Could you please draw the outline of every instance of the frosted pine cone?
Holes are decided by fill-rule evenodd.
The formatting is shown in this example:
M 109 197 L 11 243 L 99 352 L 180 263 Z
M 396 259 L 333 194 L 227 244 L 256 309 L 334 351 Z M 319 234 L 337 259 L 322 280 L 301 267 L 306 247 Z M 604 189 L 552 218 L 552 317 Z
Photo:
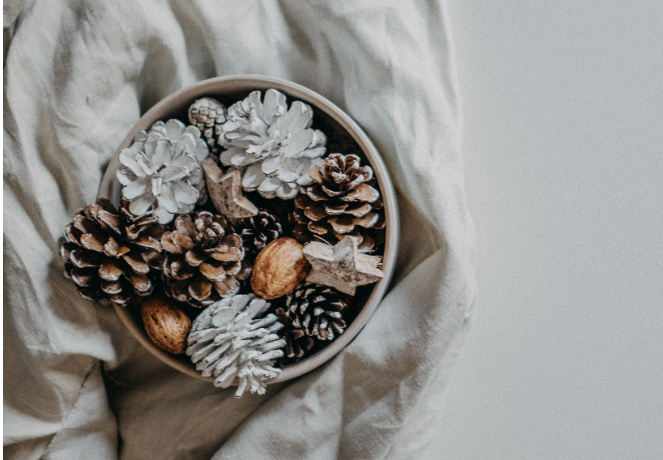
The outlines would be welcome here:
M 227 122 L 217 126 L 218 142 L 228 149 L 220 154 L 220 160 L 224 165 L 244 168 L 242 184 L 244 189 L 248 191 L 256 190 L 266 198 L 292 199 L 298 194 L 298 186 L 312 183 L 308 171 L 311 165 L 321 163 L 320 157 L 325 153 L 326 136 L 320 131 L 311 129 L 313 111 L 310 106 L 299 101 L 293 102 L 288 110 L 285 95 L 274 89 L 270 89 L 265 92 L 264 101 L 260 101 L 261 93 L 257 91 L 252 92 L 247 98 L 228 107 Z
M 303 192 L 295 198 L 295 209 L 289 218 L 295 224 L 294 235 L 303 244 L 315 239 L 319 239 L 333 245 L 346 236 L 358 237 L 360 252 L 371 252 L 384 240 L 385 217 L 379 191 L 373 185 L 373 169 L 369 166 L 360 166 L 360 158 L 354 154 L 344 155 L 335 152 L 325 159 L 320 166 L 312 166 L 309 172 L 315 183 L 302 188 Z
M 286 342 L 276 334 L 283 326 L 274 314 L 269 314 L 262 318 L 255 318 L 266 311 L 270 305 L 265 300 L 257 298 L 253 295 L 236 295 L 224 299 L 209 306 L 194 320 L 188 342 L 186 354 L 190 356 L 197 369 L 204 377 L 215 376 L 214 386 L 228 388 L 237 378 L 238 386 L 235 396 L 240 398 L 248 387 L 250 393 L 264 394 L 266 390 L 266 381 L 277 377 L 282 370 L 274 367 L 274 360 L 283 356 L 282 348 Z
M 121 165 L 117 173 L 118 180 L 123 185 L 122 197 L 129 202 L 128 211 L 137 216 L 142 216 L 152 209 L 161 224 L 170 223 L 175 214 L 186 214 L 192 212 L 196 204 L 202 204 L 207 200 L 207 196 L 203 174 L 200 162 L 209 155 L 208 147 L 200 137 L 200 131 L 194 126 L 185 127 L 182 122 L 172 119 L 165 123 L 161 121 L 156 122 L 149 131 L 139 134 L 132 146 L 121 151 L 119 157 Z
M 66 227 L 65 234 L 67 241 L 61 248 L 61 254 L 65 264 L 65 275 L 74 281 L 80 294 L 87 299 L 107 299 L 119 305 L 125 305 L 131 300 L 151 294 L 157 272 L 151 269 L 143 257 L 144 252 L 161 252 L 161 246 L 152 239 L 164 230 L 153 222 L 143 222 L 139 224 L 140 229 L 136 234 L 126 230 L 136 223 L 127 221 L 124 214 L 119 214 L 109 202 L 104 200 L 97 204 L 90 204 L 76 212 L 73 222 Z
M 241 237 L 234 233 L 226 234 L 227 222 L 222 216 L 205 211 L 199 211 L 194 219 L 188 216 L 178 216 L 174 223 L 175 230 L 163 234 L 161 240 L 164 250 L 163 272 L 166 293 L 178 301 L 185 302 L 197 307 L 208 305 L 226 296 L 237 293 L 240 287 L 239 280 L 247 277 L 249 273 L 243 269 L 242 262 L 244 255 Z
M 219 102 L 211 98 L 205 97 L 195 101 L 189 108 L 188 114 L 190 123 L 198 128 L 202 133 L 209 147 L 211 152 L 218 155 L 219 149 L 216 132 L 216 126 L 226 122 L 226 108 Z

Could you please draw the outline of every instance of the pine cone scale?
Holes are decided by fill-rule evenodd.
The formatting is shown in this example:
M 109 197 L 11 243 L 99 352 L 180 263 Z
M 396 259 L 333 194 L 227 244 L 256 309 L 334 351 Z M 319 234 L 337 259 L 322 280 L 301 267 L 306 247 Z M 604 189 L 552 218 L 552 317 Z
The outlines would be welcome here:
M 138 274 L 145 275 L 149 273 L 150 269 L 149 265 L 142 259 L 142 255 L 140 258 L 135 258 L 133 254 L 127 254 L 121 257 L 131 268 L 134 272 Z
M 197 267 L 201 265 L 207 259 L 207 255 L 203 250 L 189 249 L 184 255 L 185 260 L 187 264 L 193 267 Z
M 305 216 L 309 219 L 313 221 L 318 221 L 324 219 L 328 214 L 324 205 L 320 203 L 313 203 L 312 205 L 306 208 L 303 212 Z
M 202 263 L 199 267 L 200 272 L 210 281 L 217 281 L 221 280 L 226 277 L 226 272 L 222 265 L 216 265 L 209 263 Z
M 85 234 L 80 236 L 78 240 L 83 248 L 94 251 L 99 252 L 104 252 L 104 244 L 98 241 L 94 235 L 90 234 Z
M 195 276 L 190 284 L 189 283 L 188 291 L 192 298 L 200 302 L 205 300 L 211 295 L 212 289 L 212 283 L 203 276 Z
M 116 262 L 104 262 L 99 268 L 98 273 L 100 278 L 105 281 L 112 282 L 118 281 L 124 273 L 122 269 L 118 266 Z
M 69 243 L 73 243 L 77 245 L 81 245 L 79 239 L 82 233 L 76 228 L 71 224 L 70 224 L 65 227 L 65 236 L 66 238 Z
M 370 213 L 374 209 L 371 205 L 367 203 L 359 204 L 353 207 L 349 206 L 344 210 L 345 213 L 351 215 L 356 218 L 364 217 Z
M 324 194 L 325 194 L 332 198 L 337 197 L 344 194 L 344 191 L 340 190 L 335 190 L 331 188 L 326 185 L 321 185 L 320 188 Z M 321 193 L 317 194 L 318 195 L 318 199 L 325 199 L 324 195 Z
M 117 234 L 121 233 L 120 224 L 120 217 L 105 210 L 102 209 L 97 212 L 97 219 L 102 223 L 113 230 Z
M 351 217 L 344 215 L 334 216 L 326 220 L 331 225 L 334 232 L 341 234 L 346 234 L 352 232 L 354 229 L 353 220 Z
M 74 243 L 66 243 L 64 244 L 73 246 L 66 255 L 63 255 L 63 258 L 70 261 L 74 266 L 79 268 L 94 267 L 99 267 L 103 259 L 103 255 L 100 253 L 80 250 Z
M 307 229 L 312 233 L 319 235 L 324 235 L 328 234 L 330 230 L 326 224 L 327 223 L 321 223 L 314 221 L 310 221 L 307 225 Z
M 71 225 L 82 234 L 92 233 L 94 232 L 98 233 L 102 230 L 99 224 L 93 225 L 93 223 L 87 215 L 84 210 L 79 210 L 80 214 L 76 214 Z
M 328 196 L 335 196 L 339 194 L 328 194 L 322 187 L 317 184 L 312 185 L 306 188 L 306 194 L 311 200 L 316 201 L 324 201 L 328 200 Z
M 95 278 L 96 270 L 82 269 L 78 269 L 74 268 L 69 273 L 71 278 L 75 284 L 81 287 L 86 287 L 90 286 Z
M 214 281 L 213 284 L 214 288 L 222 297 L 236 293 L 240 287 L 239 281 L 237 281 L 237 278 L 231 277 L 226 277 L 222 280 Z
M 192 238 L 188 235 L 181 233 L 177 232 L 173 232 L 171 236 L 173 244 L 178 247 L 180 253 L 195 247 L 195 243 Z
M 122 284 L 118 281 L 108 281 L 100 280 L 100 284 L 102 291 L 109 295 L 119 295 L 122 291 Z
M 147 276 L 136 273 L 134 273 L 130 275 L 129 274 L 128 278 L 130 282 L 138 292 L 140 296 L 150 292 L 153 286 L 153 284 Z
M 341 198 L 341 200 L 346 201 L 363 201 L 369 203 L 376 201 L 380 196 L 379 192 L 374 188 L 369 185 L 365 184 L 360 184 L 350 193 Z
M 222 262 L 238 262 L 242 260 L 242 254 L 240 249 L 236 248 L 228 248 L 227 252 L 215 252 L 209 255 L 213 259 Z

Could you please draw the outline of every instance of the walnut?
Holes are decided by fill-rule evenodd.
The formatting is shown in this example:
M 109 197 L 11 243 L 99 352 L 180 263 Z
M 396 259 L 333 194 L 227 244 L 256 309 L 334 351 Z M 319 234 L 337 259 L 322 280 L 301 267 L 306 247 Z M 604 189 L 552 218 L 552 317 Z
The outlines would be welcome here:
M 141 304 L 141 314 L 144 326 L 147 333 L 151 340 L 160 348 L 170 353 L 179 354 L 186 352 L 187 342 L 187 337 L 191 329 L 191 321 L 187 315 L 176 306 L 174 302 L 166 298 L 148 298 Z
M 259 253 L 255 261 L 251 278 L 251 285 L 254 292 L 264 299 L 273 299 L 284 296 L 295 288 L 306 276 L 310 270 L 310 266 L 303 253 L 304 246 L 293 238 L 287 237 L 282 237 L 271 242 Z

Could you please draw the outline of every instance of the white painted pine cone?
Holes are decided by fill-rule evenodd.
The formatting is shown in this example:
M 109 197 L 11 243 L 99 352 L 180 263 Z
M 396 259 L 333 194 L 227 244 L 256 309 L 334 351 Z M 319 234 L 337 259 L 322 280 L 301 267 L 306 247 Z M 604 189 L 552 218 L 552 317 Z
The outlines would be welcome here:
M 188 339 L 188 347 L 186 351 L 204 377 L 215 376 L 214 385 L 223 388 L 228 388 L 237 378 L 238 386 L 235 396 L 240 398 L 248 387 L 250 393 L 264 394 L 266 390 L 266 381 L 277 377 L 282 371 L 274 366 L 274 360 L 284 355 L 283 348 L 286 342 L 278 336 L 277 331 L 284 327 L 272 313 L 262 318 L 254 318 L 266 311 L 270 304 L 252 294 L 226 297 L 206 308 L 194 321 Z
M 121 166 L 117 173 L 118 180 L 123 185 L 122 197 L 129 201 L 129 211 L 139 217 L 152 209 L 162 225 L 171 222 L 175 214 L 187 214 L 193 211 L 196 204 L 203 204 L 207 199 L 204 177 L 200 162 L 210 154 L 207 145 L 200 137 L 200 131 L 194 126 L 185 126 L 182 122 L 173 119 L 166 122 L 158 121 L 151 128 L 149 132 L 141 132 L 130 147 L 122 150 L 119 156 Z
M 217 126 L 217 134 L 219 143 L 228 149 L 220 154 L 220 161 L 225 165 L 244 169 L 242 184 L 244 189 L 248 191 L 257 190 L 263 197 L 289 199 L 296 197 L 299 185 L 309 185 L 312 181 L 308 174 L 311 165 L 321 163 L 321 157 L 325 152 L 326 137 L 321 131 L 311 129 L 313 110 L 309 105 L 295 100 L 288 109 L 285 95 L 274 89 L 268 89 L 261 102 L 261 91 L 254 91 L 247 98 L 234 104 L 228 108 L 227 121 Z

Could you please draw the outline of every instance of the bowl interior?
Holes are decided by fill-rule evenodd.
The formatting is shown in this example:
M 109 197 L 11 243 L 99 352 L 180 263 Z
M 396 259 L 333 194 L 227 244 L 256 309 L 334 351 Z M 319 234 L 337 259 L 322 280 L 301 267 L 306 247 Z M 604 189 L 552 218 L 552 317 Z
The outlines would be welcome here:
M 356 316 L 352 319 L 345 332 L 323 349 L 297 363 L 283 367 L 281 374 L 271 382 L 285 381 L 301 375 L 323 364 L 346 346 L 361 330 L 383 296 L 391 278 L 395 261 L 398 231 L 397 206 L 393 187 L 384 164 L 374 146 L 358 125 L 338 107 L 320 95 L 298 84 L 274 78 L 261 76 L 234 76 L 210 79 L 179 91 L 163 99 L 142 116 L 118 148 L 106 171 L 97 197 L 110 199 L 117 207 L 120 201 L 121 185 L 115 177 L 119 166 L 119 151 L 130 146 L 140 130 L 148 130 L 155 121 L 176 118 L 187 121 L 188 106 L 197 99 L 204 96 L 212 97 L 227 106 L 245 97 L 253 90 L 264 91 L 273 87 L 286 95 L 290 104 L 295 100 L 300 100 L 310 105 L 314 111 L 314 129 L 322 127 L 328 138 L 328 152 L 354 153 L 362 157 L 362 163 L 369 162 L 375 173 L 384 203 L 386 223 L 386 230 L 382 269 L 385 274 L 384 278 L 374 285 L 359 288 L 355 297 L 357 305 L 365 300 L 363 307 L 355 312 Z M 172 355 L 157 347 L 146 335 L 138 309 L 115 306 L 116 311 L 121 320 L 138 341 L 163 362 L 189 375 L 206 380 L 214 380 L 214 377 L 203 378 L 186 355 Z

